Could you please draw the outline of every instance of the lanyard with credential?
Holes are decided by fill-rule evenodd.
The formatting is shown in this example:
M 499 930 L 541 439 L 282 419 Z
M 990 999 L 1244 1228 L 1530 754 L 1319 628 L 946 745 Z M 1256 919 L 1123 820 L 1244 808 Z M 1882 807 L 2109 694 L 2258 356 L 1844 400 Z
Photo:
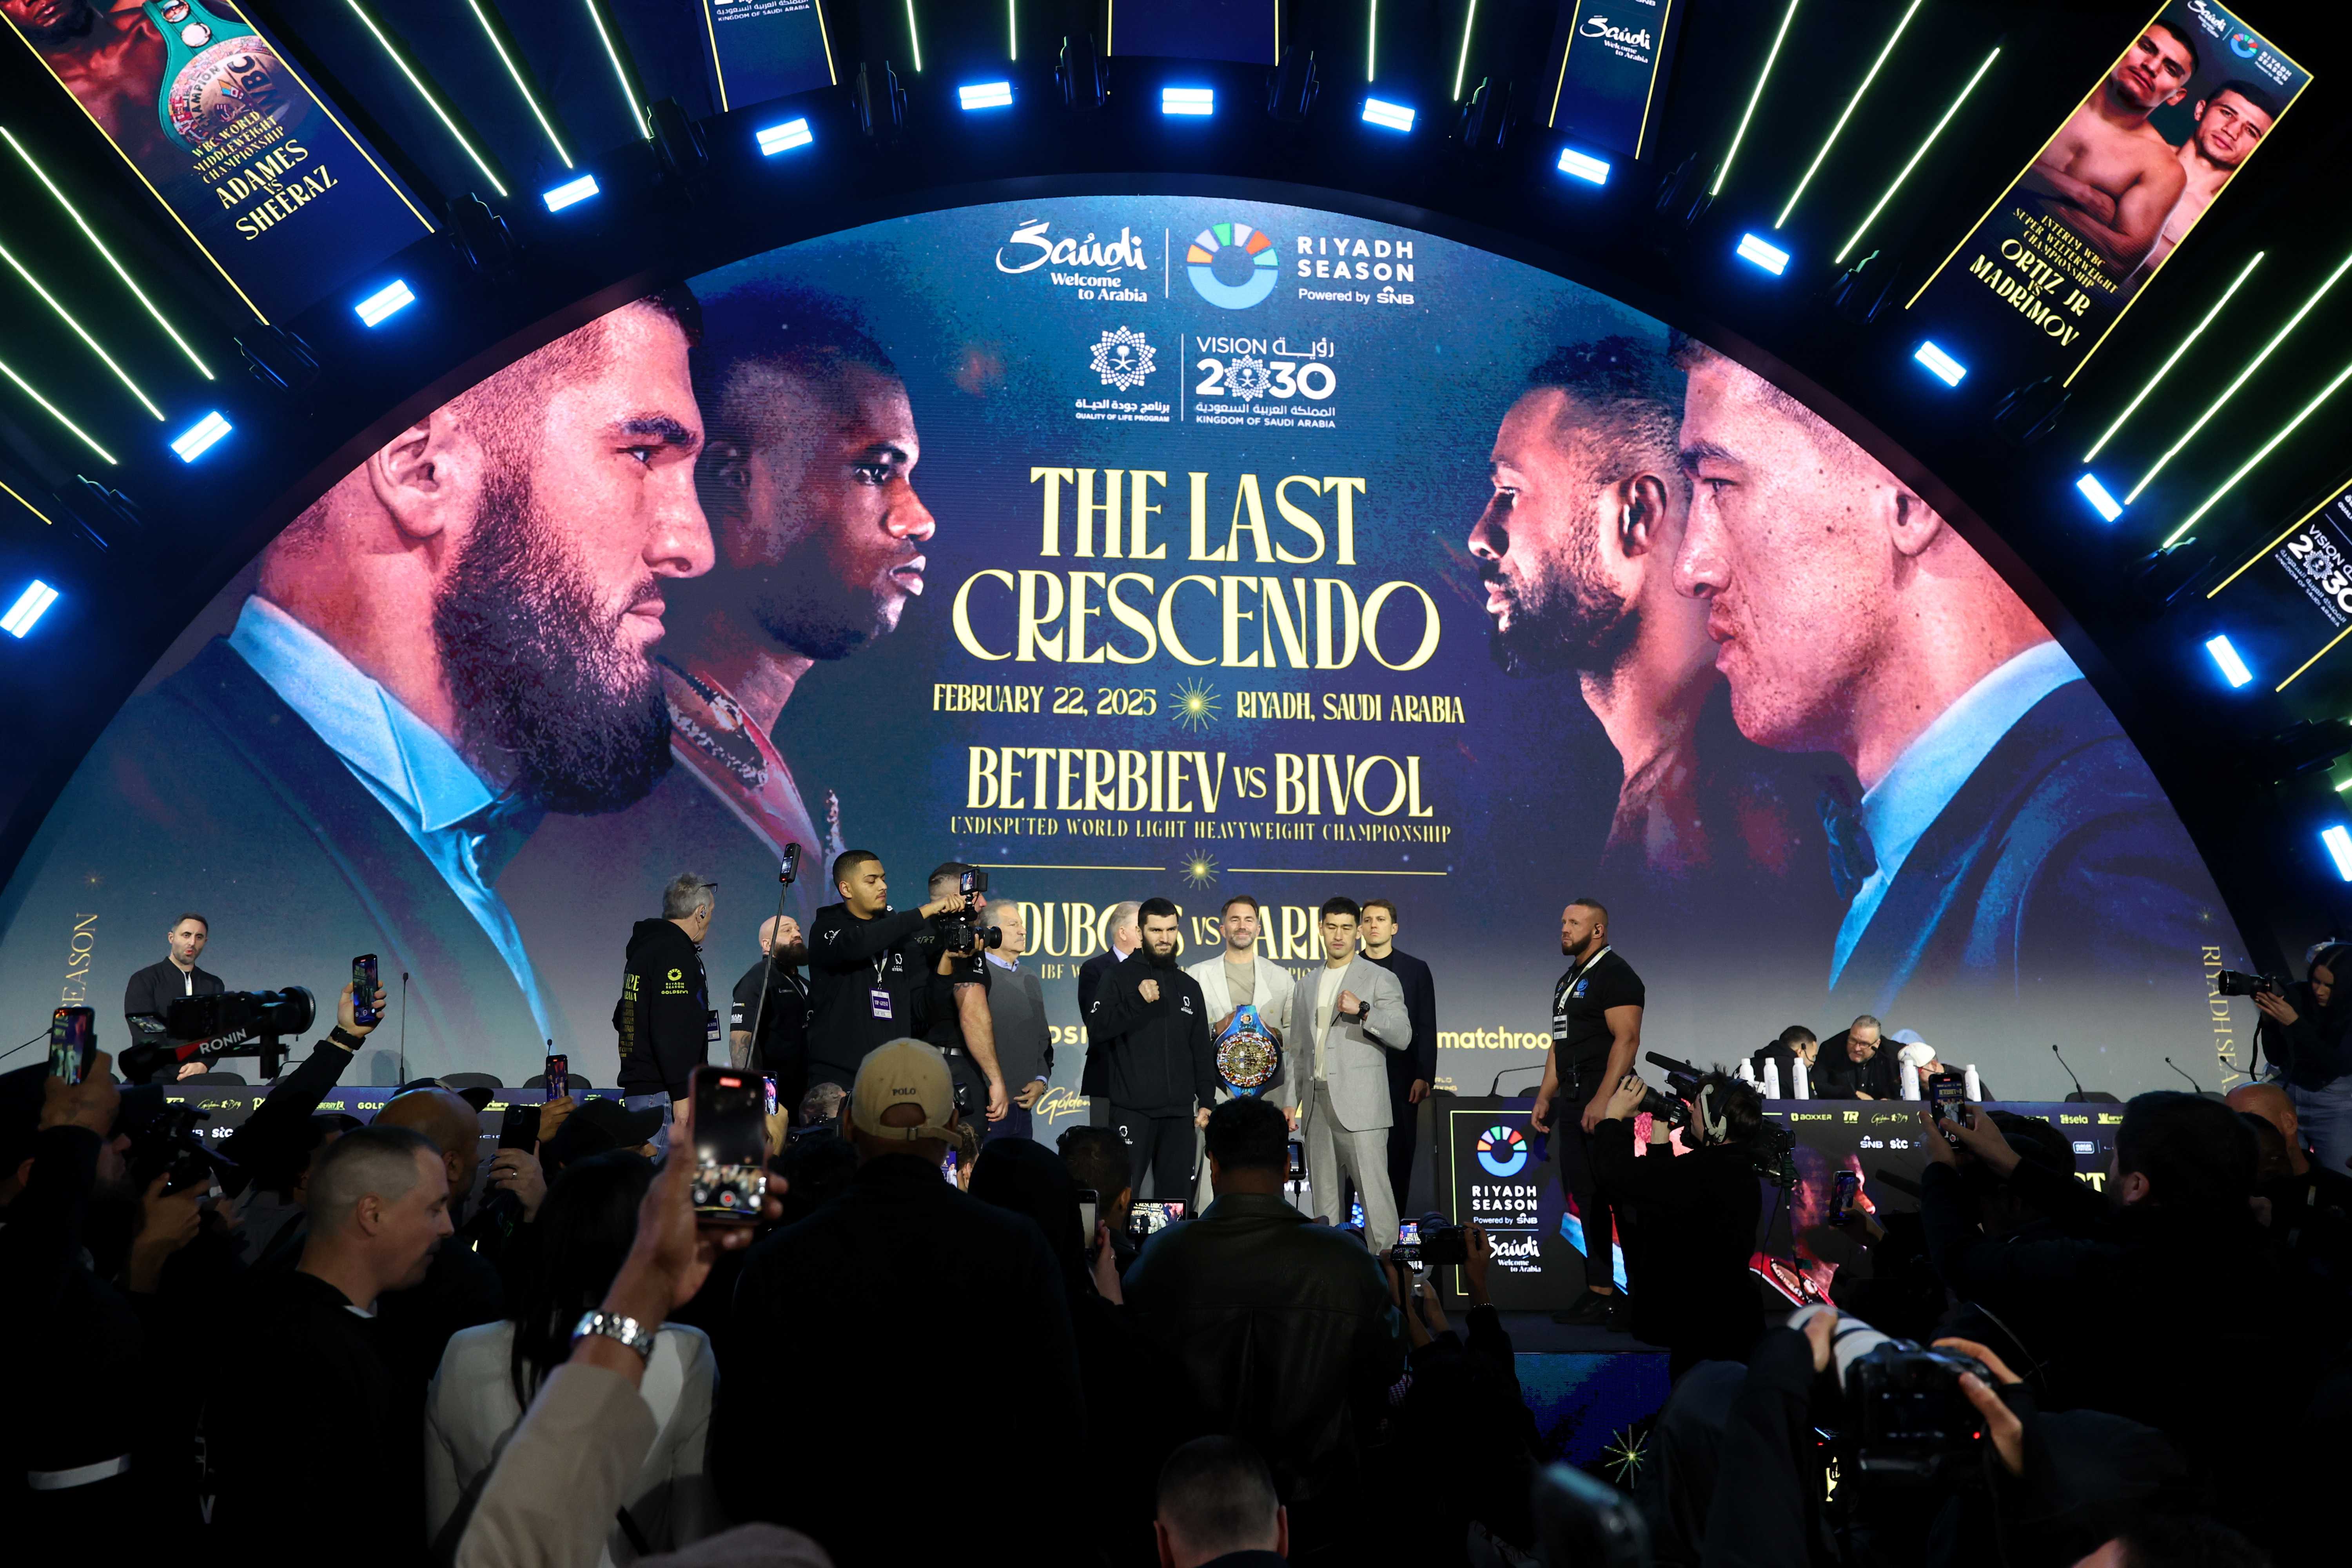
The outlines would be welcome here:
M 1588 975 L 1590 972 L 1611 950 L 1610 945 L 1605 945 L 1588 961 L 1575 968 L 1570 973 L 1569 986 L 1570 995 L 1574 994 L 1575 987 Z

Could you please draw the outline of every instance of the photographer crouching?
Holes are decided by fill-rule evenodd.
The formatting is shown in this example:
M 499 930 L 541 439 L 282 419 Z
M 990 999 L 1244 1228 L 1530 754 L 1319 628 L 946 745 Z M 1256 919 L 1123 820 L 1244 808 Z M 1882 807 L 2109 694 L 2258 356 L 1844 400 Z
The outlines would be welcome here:
M 1765 1124 L 1759 1091 L 1719 1070 L 1702 1075 L 1680 1063 L 1667 1071 L 1672 1095 L 1652 1089 L 1636 1072 L 1624 1075 L 1608 1101 L 1593 1139 L 1595 1170 L 1607 1190 L 1632 1206 L 1628 1269 L 1632 1330 L 1636 1338 L 1668 1348 L 1673 1379 L 1701 1360 L 1745 1361 L 1763 1327 L 1760 1299 L 1747 1266 L 1755 1247 L 1761 1206 L 1759 1177 Z M 1652 1115 L 1648 1153 L 1636 1157 L 1633 1118 L 1644 1110 Z M 1687 1152 L 1675 1156 L 1669 1142 L 1675 1127 L 1683 1130 Z

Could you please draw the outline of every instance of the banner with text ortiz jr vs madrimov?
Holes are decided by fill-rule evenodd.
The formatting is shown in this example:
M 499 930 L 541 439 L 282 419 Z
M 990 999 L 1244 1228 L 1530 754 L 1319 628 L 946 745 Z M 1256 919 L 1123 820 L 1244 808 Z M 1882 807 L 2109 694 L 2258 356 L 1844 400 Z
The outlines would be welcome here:
M 1980 219 L 1906 303 L 1939 331 L 1970 345 L 1969 367 L 2004 384 L 2057 374 L 2069 384 L 2191 231 L 2196 228 L 2310 80 L 2310 74 L 2231 11 L 2209 0 L 2167 0 Z

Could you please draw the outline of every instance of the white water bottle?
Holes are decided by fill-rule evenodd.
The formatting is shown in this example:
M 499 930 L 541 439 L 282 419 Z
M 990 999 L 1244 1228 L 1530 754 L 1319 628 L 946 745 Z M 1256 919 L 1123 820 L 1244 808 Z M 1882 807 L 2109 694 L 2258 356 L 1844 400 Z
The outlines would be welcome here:
M 1806 1063 L 1801 1059 L 1792 1062 L 1791 1067 L 1792 1082 L 1790 1098 L 1800 1100 L 1811 1100 L 1811 1096 L 1810 1083 L 1810 1071 Z
M 1964 1067 L 1964 1090 L 1966 1100 L 1971 1103 L 1982 1103 L 1982 1096 L 1980 1079 L 1975 1064 L 1971 1063 Z
M 1764 1066 L 1763 1098 L 1769 1100 L 1776 1100 L 1782 1098 L 1780 1068 L 1778 1061 L 1768 1060 Z
M 1902 1100 L 1916 1101 L 1922 1098 L 1919 1074 L 1916 1066 L 1906 1060 L 1900 1063 L 1900 1092 Z

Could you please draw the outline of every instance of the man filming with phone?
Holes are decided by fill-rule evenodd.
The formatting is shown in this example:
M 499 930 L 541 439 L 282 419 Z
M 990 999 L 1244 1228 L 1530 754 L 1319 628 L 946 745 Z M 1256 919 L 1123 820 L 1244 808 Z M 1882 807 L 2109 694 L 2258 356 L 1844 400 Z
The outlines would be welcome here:
M 1596 1326 L 1609 1320 L 1615 1303 L 1612 1247 L 1615 1226 L 1612 1205 L 1594 1158 L 1592 1141 L 1616 1086 L 1632 1071 L 1639 1050 L 1645 988 L 1628 963 L 1610 947 L 1607 910 L 1592 899 L 1578 899 L 1564 907 L 1560 923 L 1560 951 L 1573 962 L 1555 985 L 1552 1021 L 1553 1047 L 1546 1060 L 1543 1079 L 1528 1118 L 1532 1130 L 1553 1134 L 1564 1188 L 1576 1205 L 1584 1238 L 1587 1297 L 1555 1321 Z
M 163 1021 L 173 1002 L 181 998 L 221 994 L 226 991 L 221 978 L 198 967 L 197 961 L 208 943 L 208 920 L 199 912 L 182 913 L 166 931 L 167 958 L 133 973 L 126 988 L 124 1007 L 131 1045 L 123 1053 L 122 1068 L 128 1082 L 145 1082 L 159 1075 L 186 1079 L 208 1069 L 206 1064 L 195 1055 L 173 1064 L 182 1049 L 199 1044 L 172 1036 Z

